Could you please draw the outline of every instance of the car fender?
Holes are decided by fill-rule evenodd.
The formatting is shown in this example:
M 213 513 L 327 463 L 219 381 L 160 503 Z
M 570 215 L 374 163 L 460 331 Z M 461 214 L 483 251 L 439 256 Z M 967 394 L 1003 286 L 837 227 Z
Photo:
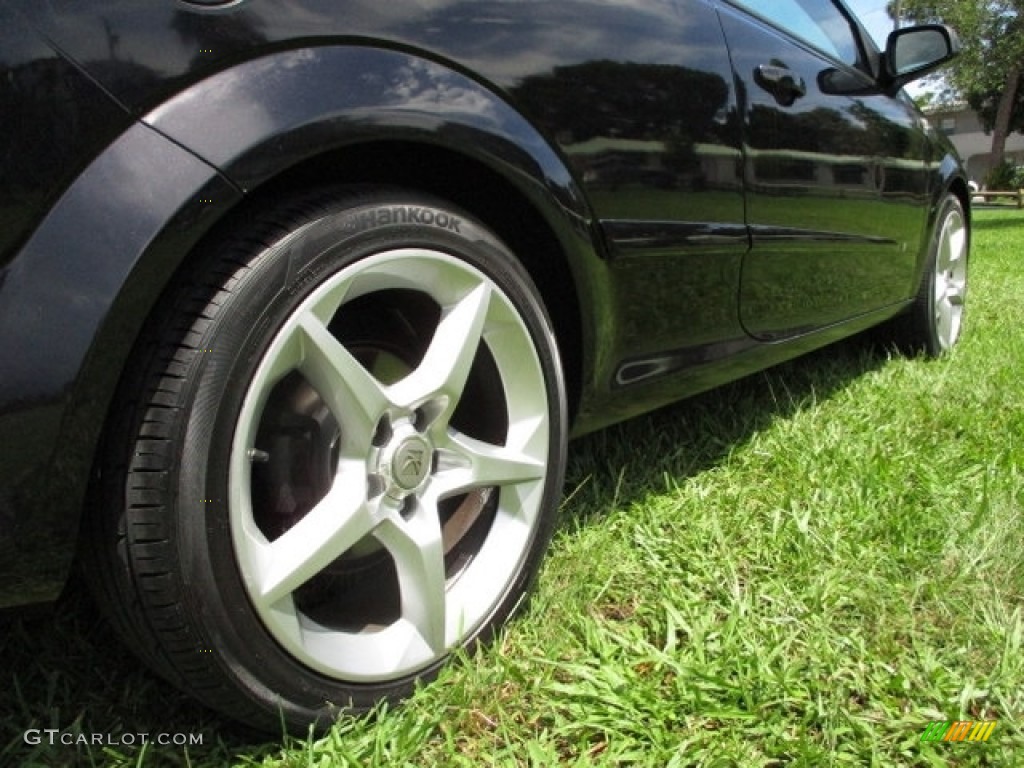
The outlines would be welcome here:
M 496 94 L 453 69 L 396 51 L 356 46 L 314 48 L 276 53 L 240 64 L 200 81 L 143 116 L 105 150 L 76 178 L 36 229 L 0 281 L 0 330 L 5 354 L 20 356 L 26 380 L 5 382 L 6 401 L 20 404 L 0 417 L 0 434 L 16 433 L 31 425 L 38 451 L 27 451 L 14 483 L 0 494 L 0 510 L 11 525 L 0 539 L 0 549 L 28 562 L 40 556 L 53 565 L 32 593 L 32 600 L 55 597 L 70 567 L 79 516 L 113 394 L 145 318 L 199 239 L 253 191 L 295 165 L 324 151 L 381 139 L 435 144 L 459 151 L 492 168 L 522 192 L 558 236 L 570 261 L 581 303 L 593 304 L 582 292 L 600 293 L 599 279 L 580 280 L 581 262 L 598 256 L 593 221 L 568 167 L 535 128 Z M 47 349 L 31 346 L 42 323 L 55 343 Z M 19 534 L 26 531 L 54 533 L 39 537 L 45 556 Z M 16 595 L 4 597 L 7 603 L 21 602 Z
M 32 585 L 6 580 L 13 594 L 0 594 L 0 602 L 11 604 L 52 598 L 62 585 L 70 565 L 89 472 L 111 396 L 141 324 L 162 289 L 202 231 L 241 198 L 240 193 L 207 164 L 143 124 L 135 123 L 100 154 L 65 190 L 0 277 L 0 360 L 15 361 L 0 378 L 0 440 L 20 448 L 2 469 L 4 481 L 0 490 L 0 549 L 9 572 L 34 575 Z
M 388 48 L 357 41 L 344 44 L 332 43 L 280 51 L 242 62 L 204 78 L 146 113 L 141 120 L 214 166 L 246 194 L 257 192 L 292 171 L 369 146 L 431 147 L 485 169 L 500 178 L 540 217 L 556 238 L 572 279 L 575 302 L 556 300 L 556 311 L 576 313 L 572 323 L 583 338 L 572 343 L 579 350 L 573 363 L 584 394 L 611 376 L 608 354 L 599 350 L 586 317 L 607 316 L 614 308 L 600 227 L 570 166 L 562 154 L 496 86 L 469 75 L 452 62 L 418 52 Z M 330 166 L 338 178 L 328 178 L 318 169 L 317 183 L 349 181 L 343 164 Z
M 148 113 L 142 120 L 216 167 L 244 191 L 250 191 L 299 162 L 334 148 L 381 140 L 421 142 L 445 146 L 471 156 L 497 170 L 545 208 L 548 216 L 564 215 L 588 222 L 590 218 L 582 193 L 559 154 L 526 119 L 494 91 L 449 66 L 416 55 L 383 48 L 355 45 L 314 47 L 279 52 L 242 63 L 204 79 Z
M 930 216 L 934 218 L 943 199 L 950 192 L 958 195 L 963 203 L 966 215 L 970 218 L 970 200 L 968 180 L 965 174 L 963 165 L 955 151 L 951 149 L 942 158 L 938 164 L 937 175 L 937 192 L 932 201 Z
M 955 194 L 960 199 L 969 225 L 971 217 L 971 207 L 968 183 L 961 161 L 953 147 L 944 142 L 938 146 L 943 146 L 947 151 L 933 164 L 934 170 L 932 178 L 932 192 L 927 214 L 927 233 L 933 233 L 942 203 L 948 194 Z M 931 243 L 931 236 L 922 237 L 921 249 L 918 258 L 917 281 L 914 285 L 919 285 L 924 273 L 928 266 Z M 970 226 L 967 227 L 968 237 L 970 234 Z

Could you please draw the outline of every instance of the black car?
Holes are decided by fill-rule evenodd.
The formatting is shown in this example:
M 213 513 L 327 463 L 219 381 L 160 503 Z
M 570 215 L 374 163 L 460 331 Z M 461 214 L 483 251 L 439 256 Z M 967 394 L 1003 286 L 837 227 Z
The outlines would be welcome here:
M 260 727 L 296 727 L 407 694 L 457 649 L 487 638 L 522 600 L 552 534 L 569 438 L 709 388 L 882 323 L 891 340 L 928 356 L 944 353 L 960 336 L 969 241 L 968 183 L 953 150 L 917 113 L 901 87 L 956 55 L 956 35 L 941 25 L 900 29 L 880 52 L 841 0 L 433 0 L 74 0 L 0 0 L 0 604 L 53 600 L 75 561 L 128 645 L 163 676 L 223 713 Z

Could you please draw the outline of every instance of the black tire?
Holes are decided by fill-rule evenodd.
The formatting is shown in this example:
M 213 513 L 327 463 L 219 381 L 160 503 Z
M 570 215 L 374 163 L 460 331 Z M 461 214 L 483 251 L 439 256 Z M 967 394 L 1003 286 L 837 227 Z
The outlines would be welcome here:
M 98 500 L 83 533 L 83 561 L 94 591 L 129 644 L 162 675 L 222 713 L 260 729 L 304 732 L 309 723 L 328 724 L 340 710 L 359 711 L 409 695 L 416 681 L 433 677 L 455 648 L 474 646 L 508 618 L 531 584 L 552 532 L 563 479 L 567 433 L 564 381 L 552 329 L 534 284 L 510 251 L 470 215 L 436 200 L 388 188 L 325 192 L 277 207 L 204 248 L 199 261 L 158 310 L 127 373 L 109 432 Z
M 938 357 L 949 351 L 958 340 L 961 334 L 967 287 L 967 274 L 970 240 L 968 224 L 961 202 L 954 194 L 948 194 L 941 203 L 931 235 L 926 265 L 916 298 L 907 313 L 895 319 L 892 326 L 892 338 L 903 351 L 912 355 L 922 354 L 928 357 Z

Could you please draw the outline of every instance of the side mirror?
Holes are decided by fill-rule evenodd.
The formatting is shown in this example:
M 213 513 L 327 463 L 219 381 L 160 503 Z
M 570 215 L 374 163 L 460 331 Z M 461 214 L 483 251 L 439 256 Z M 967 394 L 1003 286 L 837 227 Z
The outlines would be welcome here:
M 929 73 L 956 57 L 961 49 L 959 37 L 952 28 L 942 25 L 923 25 L 894 30 L 888 38 L 885 54 L 885 66 L 888 84 L 895 90 Z

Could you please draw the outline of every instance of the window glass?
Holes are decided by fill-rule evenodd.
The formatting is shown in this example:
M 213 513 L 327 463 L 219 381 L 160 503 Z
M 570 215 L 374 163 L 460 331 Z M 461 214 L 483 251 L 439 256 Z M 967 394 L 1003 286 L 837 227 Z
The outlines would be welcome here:
M 856 65 L 860 59 L 857 38 L 849 21 L 831 0 L 733 0 L 737 4 L 835 58 L 851 66 Z

